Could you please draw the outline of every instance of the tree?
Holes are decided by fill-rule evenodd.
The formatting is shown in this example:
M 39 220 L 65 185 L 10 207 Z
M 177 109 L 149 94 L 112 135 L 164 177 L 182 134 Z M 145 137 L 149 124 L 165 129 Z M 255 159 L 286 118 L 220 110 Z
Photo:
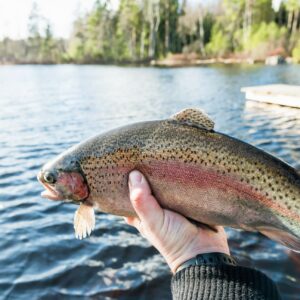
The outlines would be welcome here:
M 40 22 L 41 18 L 39 14 L 39 9 L 36 1 L 34 1 L 32 5 L 31 11 L 29 15 L 28 24 L 29 39 L 30 38 L 39 38 L 40 36 Z
M 127 60 L 131 60 L 136 61 L 139 56 L 138 54 L 139 50 L 138 43 L 140 42 L 139 35 L 139 30 L 141 23 L 141 18 L 142 14 L 141 12 L 141 8 L 135 0 L 121 0 L 118 12 L 117 35 L 119 47 L 123 47 L 122 53 L 120 53 L 123 58 Z
M 287 25 L 291 35 L 294 35 L 297 29 L 298 21 L 299 23 L 300 9 L 300 1 L 298 0 L 286 0 L 286 8 L 288 12 L 288 23 Z
M 117 9 L 113 9 L 110 0 L 96 0 L 94 6 L 88 13 L 77 15 L 74 21 L 72 33 L 68 40 L 55 39 L 50 22 L 40 14 L 36 0 L 33 4 L 28 21 L 28 39 L 16 41 L 5 39 L 0 43 L 1 62 L 44 63 L 66 62 L 85 63 L 136 62 L 162 58 L 171 53 L 188 53 L 203 57 L 221 57 L 235 55 L 241 55 L 259 59 L 263 59 L 272 52 L 281 53 L 298 57 L 299 52 L 300 0 L 282 0 L 279 10 L 275 12 L 272 6 L 272 0 L 225 0 L 212 3 L 204 0 L 196 3 L 189 0 L 119 0 Z
M 175 52 L 178 48 L 177 37 L 178 39 L 177 31 L 177 27 L 179 15 L 179 5 L 177 0 L 161 0 L 160 3 L 161 24 L 160 22 L 161 31 L 160 29 L 161 34 L 159 38 L 162 43 L 163 54 L 165 55 L 170 52 Z
M 69 41 L 67 59 L 70 61 L 82 63 L 86 61 L 86 53 L 85 46 L 86 38 L 85 33 L 86 29 L 84 20 L 83 18 L 79 18 L 74 22 L 73 26 L 73 30 Z
M 156 53 L 157 40 L 158 34 L 158 30 L 160 23 L 160 1 L 158 0 L 145 0 L 145 4 L 144 9 L 145 11 L 144 16 L 146 17 L 147 23 L 148 21 L 150 25 L 149 32 L 149 40 L 148 57 L 150 58 L 154 58 Z

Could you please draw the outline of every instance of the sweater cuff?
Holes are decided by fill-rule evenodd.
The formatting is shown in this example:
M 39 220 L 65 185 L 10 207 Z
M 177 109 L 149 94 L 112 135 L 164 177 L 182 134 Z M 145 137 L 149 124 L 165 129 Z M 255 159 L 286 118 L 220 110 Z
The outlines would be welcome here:
M 267 299 L 273 300 L 277 300 L 281 299 L 276 286 L 266 275 L 259 271 L 245 267 L 225 265 L 212 266 L 208 265 L 202 265 L 198 266 L 192 266 L 184 269 L 176 273 L 172 278 L 171 285 L 173 299 L 179 300 L 212 299 L 244 299 L 263 300 Z

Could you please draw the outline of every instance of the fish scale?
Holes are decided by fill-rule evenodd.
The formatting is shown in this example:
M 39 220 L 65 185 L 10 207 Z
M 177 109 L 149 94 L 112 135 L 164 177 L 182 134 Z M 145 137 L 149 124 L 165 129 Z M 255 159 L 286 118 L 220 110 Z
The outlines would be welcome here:
M 273 239 L 295 250 L 300 251 L 300 176 L 294 169 L 280 160 L 261 150 L 239 140 L 213 130 L 214 122 L 203 112 L 193 109 L 187 109 L 166 120 L 151 121 L 128 125 L 97 136 L 74 147 L 46 166 L 42 171 L 51 170 L 63 172 L 70 169 L 70 161 L 77 161 L 89 188 L 89 194 L 82 204 L 103 212 L 132 217 L 135 213 L 129 201 L 127 180 L 129 172 L 135 169 L 140 170 L 147 178 L 154 194 L 163 207 L 176 211 L 198 222 L 214 225 L 220 225 L 260 232 Z

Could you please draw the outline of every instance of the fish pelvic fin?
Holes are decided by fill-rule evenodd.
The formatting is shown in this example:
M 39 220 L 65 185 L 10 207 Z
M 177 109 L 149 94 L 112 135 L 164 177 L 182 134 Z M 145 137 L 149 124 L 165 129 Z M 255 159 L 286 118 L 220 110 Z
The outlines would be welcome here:
M 82 203 L 79 207 L 75 213 L 74 218 L 74 224 L 75 234 L 76 238 L 81 240 L 81 239 L 85 238 L 91 234 L 95 227 L 95 215 L 93 207 L 86 204 Z
M 177 113 L 170 118 L 178 121 L 184 124 L 209 130 L 213 130 L 214 128 L 214 121 L 210 119 L 210 117 L 204 112 L 198 109 L 191 108 L 187 108 Z
M 296 252 L 300 253 L 300 238 L 288 232 L 281 230 L 269 227 L 261 227 L 257 229 L 263 234 L 271 239 L 276 241 L 282 244 L 288 248 Z

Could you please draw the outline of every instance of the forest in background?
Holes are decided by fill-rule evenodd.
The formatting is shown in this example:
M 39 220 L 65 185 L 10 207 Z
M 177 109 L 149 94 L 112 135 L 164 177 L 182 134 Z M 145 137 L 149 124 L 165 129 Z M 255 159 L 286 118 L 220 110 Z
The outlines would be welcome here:
M 200 1 L 198 5 L 191 4 L 186 0 L 120 0 L 117 9 L 112 7 L 109 0 L 97 0 L 91 11 L 75 19 L 71 36 L 67 39 L 58 39 L 53 36 L 51 25 L 47 19 L 39 14 L 38 6 L 34 2 L 28 22 L 28 29 L 29 35 L 27 39 L 15 40 L 4 38 L 0 43 L 0 63 L 4 64 L 13 63 L 43 63 L 47 64 L 60 63 L 147 63 L 154 59 L 162 59 L 172 54 L 180 54 L 193 55 L 201 59 L 214 58 L 250 58 L 256 61 L 261 61 L 270 55 L 280 55 L 284 57 L 292 57 L 295 62 L 300 62 L 300 0 L 283 0 L 276 12 L 272 6 L 272 0 L 226 0 L 214 2 Z

